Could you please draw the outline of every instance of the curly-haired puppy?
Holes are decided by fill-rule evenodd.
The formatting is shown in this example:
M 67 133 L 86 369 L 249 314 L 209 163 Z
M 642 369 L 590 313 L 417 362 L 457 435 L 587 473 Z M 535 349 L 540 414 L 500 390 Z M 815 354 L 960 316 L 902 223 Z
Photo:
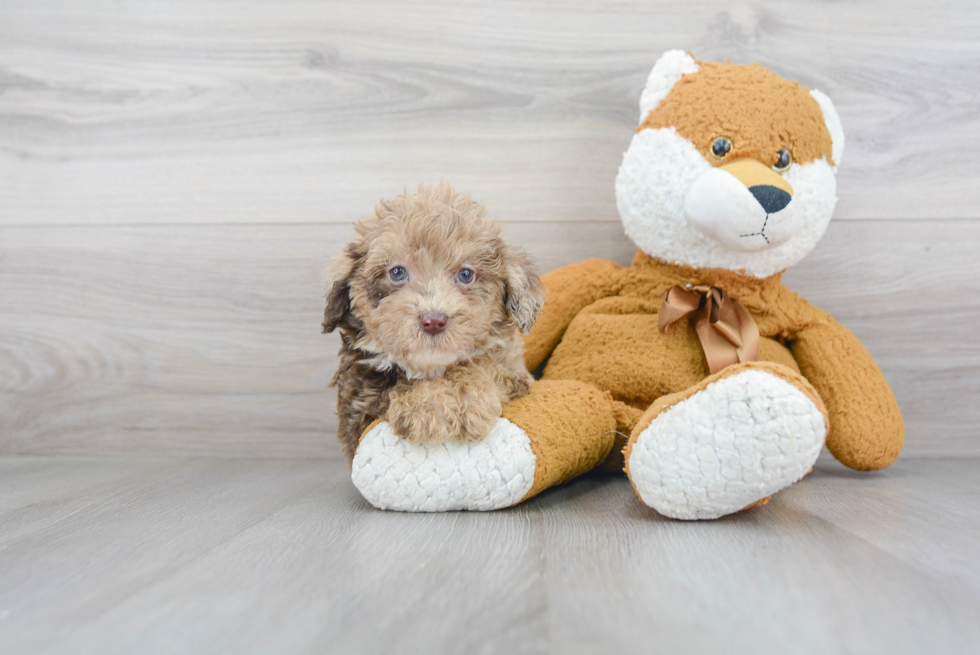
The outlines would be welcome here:
M 347 245 L 341 259 L 328 269 L 323 332 L 339 329 L 342 339 L 339 369 L 333 382 L 338 388 L 338 436 L 351 460 L 364 430 L 373 420 L 385 417 L 399 436 L 413 442 L 438 443 L 454 439 L 475 441 L 484 437 L 495 424 L 504 402 L 527 393 L 531 378 L 523 363 L 521 333 L 528 333 L 543 303 L 541 287 L 525 253 L 501 241 L 499 223 L 486 217 L 486 210 L 467 195 L 457 194 L 448 184 L 442 184 L 379 203 L 373 214 L 354 224 L 359 238 Z

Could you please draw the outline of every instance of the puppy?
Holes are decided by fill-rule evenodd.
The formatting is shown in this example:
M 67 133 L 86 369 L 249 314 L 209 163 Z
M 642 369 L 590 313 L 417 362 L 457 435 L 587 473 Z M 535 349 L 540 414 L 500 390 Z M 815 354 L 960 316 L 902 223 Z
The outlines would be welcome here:
M 454 439 L 475 441 L 485 437 L 501 414 L 502 403 L 525 394 L 532 379 L 524 365 L 521 333 L 528 334 L 543 304 L 542 288 L 526 253 L 501 241 L 499 223 L 487 218 L 485 208 L 446 184 L 420 187 L 415 195 L 404 194 L 379 204 L 373 214 L 354 224 L 359 238 L 347 245 L 341 258 L 327 272 L 323 333 L 339 329 L 342 339 L 339 368 L 331 384 L 338 387 L 338 437 L 351 461 L 364 429 L 377 418 L 387 419 L 398 436 L 412 442 L 439 443 Z

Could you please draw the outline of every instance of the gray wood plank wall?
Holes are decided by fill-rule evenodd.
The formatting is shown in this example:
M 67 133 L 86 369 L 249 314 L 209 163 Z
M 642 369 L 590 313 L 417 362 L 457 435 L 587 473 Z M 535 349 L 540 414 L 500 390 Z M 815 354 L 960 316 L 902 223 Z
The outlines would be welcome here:
M 621 233 L 612 182 L 636 121 L 638 96 L 650 67 L 662 50 L 681 46 L 708 60 L 759 61 L 834 98 L 849 140 L 839 180 L 838 215 L 816 252 L 785 276 L 791 286 L 840 318 L 864 340 L 897 392 L 908 422 L 907 456 L 979 455 L 980 298 L 980 10 L 965 0 L 942 2 L 549 2 L 439 3 L 195 2 L 0 3 L 0 454 L 184 453 L 335 457 L 332 377 L 337 339 L 319 335 L 320 268 L 350 235 L 350 221 L 371 209 L 378 198 L 444 178 L 485 202 L 507 225 L 507 236 L 532 250 L 543 270 L 592 256 L 628 263 L 634 249 Z

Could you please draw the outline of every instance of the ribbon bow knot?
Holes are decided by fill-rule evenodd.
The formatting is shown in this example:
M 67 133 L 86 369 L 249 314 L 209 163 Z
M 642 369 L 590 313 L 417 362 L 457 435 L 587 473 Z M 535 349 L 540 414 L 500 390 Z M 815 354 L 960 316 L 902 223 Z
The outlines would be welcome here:
M 690 288 L 675 286 L 664 292 L 662 305 L 659 311 L 659 330 L 664 333 L 670 325 L 687 315 L 698 337 L 712 375 L 731 364 L 758 360 L 760 337 L 757 324 L 743 305 L 732 299 L 724 290 L 717 287 L 703 285 Z

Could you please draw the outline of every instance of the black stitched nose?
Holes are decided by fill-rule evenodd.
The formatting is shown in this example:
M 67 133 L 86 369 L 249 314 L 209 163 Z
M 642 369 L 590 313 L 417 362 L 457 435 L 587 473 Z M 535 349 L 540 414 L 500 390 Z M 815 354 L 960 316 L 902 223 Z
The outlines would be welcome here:
M 431 335 L 436 335 L 445 330 L 448 322 L 448 316 L 443 313 L 433 313 L 428 312 L 420 314 L 420 323 L 424 332 Z
M 776 213 L 786 207 L 792 199 L 791 195 L 785 191 L 774 186 L 768 185 L 757 185 L 749 188 L 749 190 L 766 212 L 768 214 Z

